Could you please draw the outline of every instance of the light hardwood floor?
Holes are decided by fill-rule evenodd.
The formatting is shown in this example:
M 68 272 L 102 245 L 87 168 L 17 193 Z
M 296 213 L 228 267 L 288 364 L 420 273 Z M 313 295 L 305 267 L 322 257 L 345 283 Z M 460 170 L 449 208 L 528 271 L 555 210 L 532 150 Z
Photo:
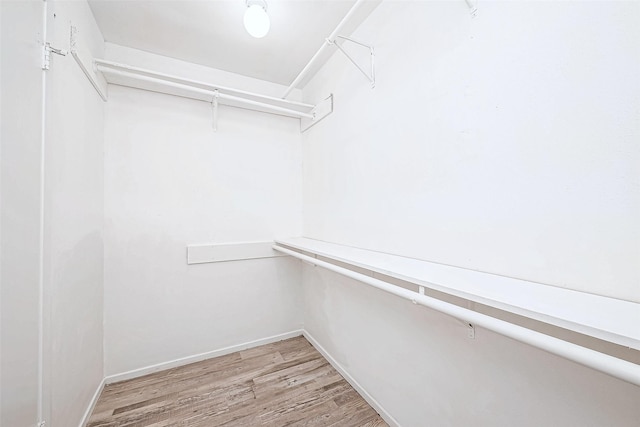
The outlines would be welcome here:
M 159 427 L 172 426 L 195 427 L 228 426 L 381 426 L 388 425 L 344 379 L 302 336 L 152 374 L 106 386 L 86 427 L 127 426 L 144 426 Z

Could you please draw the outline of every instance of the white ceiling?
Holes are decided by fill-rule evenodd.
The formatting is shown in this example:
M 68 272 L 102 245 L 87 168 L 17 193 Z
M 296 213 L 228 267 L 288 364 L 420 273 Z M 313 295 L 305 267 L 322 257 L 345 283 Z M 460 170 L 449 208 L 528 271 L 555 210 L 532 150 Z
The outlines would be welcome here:
M 262 39 L 253 38 L 244 30 L 243 17 L 246 8 L 244 0 L 88 0 L 105 41 L 281 84 L 289 85 L 354 4 L 356 0 L 267 0 L 271 26 L 269 33 Z M 380 0 L 373 0 L 360 7 L 352 22 L 343 35 L 349 35 L 370 13 L 379 4 Z

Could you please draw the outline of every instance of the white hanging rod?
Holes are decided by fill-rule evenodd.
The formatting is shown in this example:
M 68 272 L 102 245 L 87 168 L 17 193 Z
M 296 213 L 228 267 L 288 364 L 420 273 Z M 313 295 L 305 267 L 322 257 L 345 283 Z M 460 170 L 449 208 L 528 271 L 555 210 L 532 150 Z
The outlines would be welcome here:
M 349 11 L 334 30 L 324 42 L 319 49 L 305 66 L 283 94 L 282 99 L 286 98 L 292 91 L 308 73 L 314 64 L 324 51 L 328 47 L 333 44 L 336 38 L 353 16 L 358 9 L 364 2 L 364 0 L 357 0 Z
M 239 104 L 248 105 L 269 111 L 283 114 L 293 117 L 314 118 L 311 112 L 315 107 L 314 105 L 300 102 L 292 101 L 255 93 L 212 84 L 200 81 L 188 79 L 176 76 L 104 60 L 95 59 L 96 69 L 101 72 L 109 83 L 119 84 L 144 89 L 149 88 L 136 84 L 136 82 L 154 83 L 154 91 L 161 91 L 162 87 L 178 89 L 187 93 L 175 93 L 171 94 L 189 97 L 188 94 L 206 95 L 194 98 L 211 102 L 217 90 L 219 100 L 232 101 L 227 105 L 234 105 Z
M 180 83 L 155 77 L 118 70 L 110 69 L 98 64 L 97 69 L 107 76 L 107 81 L 110 81 L 109 76 L 117 76 L 127 78 L 139 82 L 147 82 L 161 87 L 178 89 L 191 94 L 195 94 L 204 95 L 204 97 L 198 97 L 188 96 L 184 93 L 170 93 L 172 94 L 189 98 L 202 100 L 208 102 L 214 102 L 215 99 L 231 101 L 235 104 L 236 103 L 255 107 L 273 112 L 299 118 L 303 117 L 313 119 L 313 114 L 274 105 L 262 102 L 223 93 L 218 89 L 204 89 L 184 83 Z M 157 88 L 151 89 L 148 87 L 132 84 L 126 84 L 129 86 L 160 92 Z
M 203 89 L 217 90 L 236 94 L 236 95 L 253 97 L 268 101 L 299 107 L 306 109 L 312 109 L 316 105 L 289 100 L 284 100 L 280 98 L 266 95 L 213 84 L 197 80 L 189 79 L 173 75 L 133 66 L 101 59 L 94 59 L 95 64 L 110 69 L 128 71 L 132 73 L 141 74 L 185 84 L 199 87 Z
M 505 336 L 535 347 L 620 379 L 640 387 L 640 365 L 593 350 L 480 313 L 393 285 L 383 281 L 300 253 L 274 244 L 273 249 L 307 262 L 324 268 L 369 285 L 412 302 L 438 311 L 464 321 L 493 331 Z

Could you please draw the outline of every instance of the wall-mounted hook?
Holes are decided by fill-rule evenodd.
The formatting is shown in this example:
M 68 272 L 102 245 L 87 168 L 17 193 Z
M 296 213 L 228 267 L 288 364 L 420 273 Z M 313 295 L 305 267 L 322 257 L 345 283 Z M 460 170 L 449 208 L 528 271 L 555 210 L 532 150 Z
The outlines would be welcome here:
M 475 339 L 475 328 L 473 324 L 469 323 L 468 324 L 467 333 L 467 337 L 470 339 Z
M 218 89 L 214 89 L 214 96 L 212 101 L 213 113 L 213 128 L 214 132 L 217 132 L 218 112 L 218 103 L 219 93 Z

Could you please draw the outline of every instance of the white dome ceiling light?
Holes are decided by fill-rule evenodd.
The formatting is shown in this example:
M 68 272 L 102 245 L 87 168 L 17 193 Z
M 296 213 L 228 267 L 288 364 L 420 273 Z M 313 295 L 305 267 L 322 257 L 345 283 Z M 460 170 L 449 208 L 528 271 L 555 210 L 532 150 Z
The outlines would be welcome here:
M 265 0 L 246 0 L 247 8 L 244 15 L 244 25 L 248 33 L 255 38 L 262 38 L 267 34 L 270 28 L 270 20 L 267 11 L 267 4 Z

